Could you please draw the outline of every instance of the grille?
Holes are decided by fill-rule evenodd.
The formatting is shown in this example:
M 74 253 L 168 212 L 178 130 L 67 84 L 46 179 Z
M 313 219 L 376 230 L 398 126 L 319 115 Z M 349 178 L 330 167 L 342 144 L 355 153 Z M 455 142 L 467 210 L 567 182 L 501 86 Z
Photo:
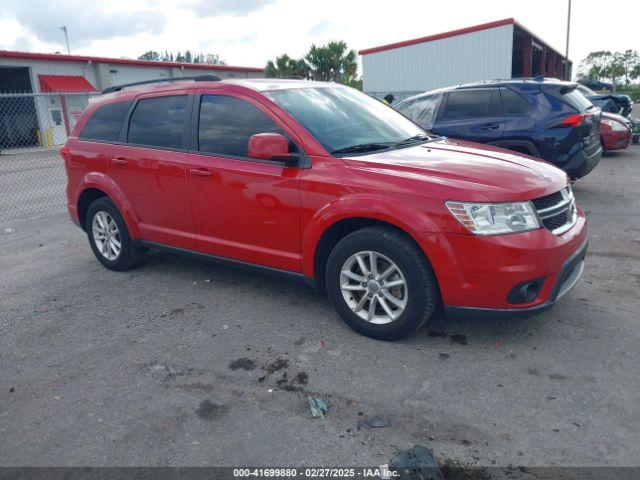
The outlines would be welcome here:
M 553 233 L 558 235 L 567 231 L 575 224 L 577 218 L 574 199 L 570 186 L 558 192 L 532 200 L 541 221 L 544 227 Z
M 568 216 L 566 212 L 542 221 L 546 228 L 552 231 L 557 229 L 561 227 L 567 223 L 567 218 Z
M 558 192 L 542 197 L 532 200 L 532 201 L 537 211 L 552 207 L 563 201 L 562 191 L 558 191 Z

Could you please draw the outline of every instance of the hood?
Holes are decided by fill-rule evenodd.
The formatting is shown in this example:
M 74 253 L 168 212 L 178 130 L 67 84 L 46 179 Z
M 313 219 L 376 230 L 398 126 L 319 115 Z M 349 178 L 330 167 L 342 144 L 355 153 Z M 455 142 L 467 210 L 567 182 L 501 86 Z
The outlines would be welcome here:
M 479 194 L 487 200 L 497 202 L 527 200 L 557 192 L 567 185 L 568 178 L 565 172 L 544 161 L 506 150 L 470 142 L 448 139 L 440 140 L 398 150 L 385 151 L 354 157 L 344 158 L 345 163 L 351 166 L 370 170 L 389 175 L 438 184 L 440 190 L 446 197 L 446 187 L 457 190 L 455 199 L 476 201 Z M 467 198 L 460 198 L 461 192 L 467 192 Z

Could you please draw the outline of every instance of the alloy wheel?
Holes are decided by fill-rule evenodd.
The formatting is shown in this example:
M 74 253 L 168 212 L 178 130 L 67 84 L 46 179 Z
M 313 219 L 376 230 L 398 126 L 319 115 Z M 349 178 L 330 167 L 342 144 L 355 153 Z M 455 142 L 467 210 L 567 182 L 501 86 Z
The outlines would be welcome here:
M 92 233 L 95 244 L 101 255 L 108 260 L 113 261 L 119 257 L 122 248 L 121 241 L 122 243 L 120 232 L 114 219 L 107 212 L 99 211 L 94 215 L 92 223 Z
M 394 321 L 403 313 L 407 305 L 408 295 L 407 283 L 403 273 L 396 263 L 383 254 L 373 251 L 360 251 L 350 256 L 343 264 L 340 274 L 340 286 L 343 298 L 352 311 L 362 319 L 368 322 L 376 324 L 386 324 Z

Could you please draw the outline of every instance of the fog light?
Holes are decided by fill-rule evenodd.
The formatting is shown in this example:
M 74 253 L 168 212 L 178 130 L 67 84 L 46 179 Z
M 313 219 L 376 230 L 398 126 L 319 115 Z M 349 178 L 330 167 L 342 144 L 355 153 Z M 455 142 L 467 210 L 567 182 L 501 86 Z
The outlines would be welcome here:
M 542 287 L 545 277 L 539 278 L 522 282 L 514 286 L 510 291 L 507 297 L 507 302 L 513 304 L 529 303 L 534 301 L 537 297 Z

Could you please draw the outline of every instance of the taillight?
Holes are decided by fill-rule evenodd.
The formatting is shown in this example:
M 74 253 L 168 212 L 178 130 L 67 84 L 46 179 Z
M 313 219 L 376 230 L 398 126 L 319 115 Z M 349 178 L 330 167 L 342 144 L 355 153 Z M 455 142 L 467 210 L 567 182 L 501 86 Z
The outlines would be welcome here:
M 587 114 L 574 114 L 567 116 L 561 123 L 561 125 L 566 126 L 577 127 L 581 125 L 584 120 L 587 116 Z

